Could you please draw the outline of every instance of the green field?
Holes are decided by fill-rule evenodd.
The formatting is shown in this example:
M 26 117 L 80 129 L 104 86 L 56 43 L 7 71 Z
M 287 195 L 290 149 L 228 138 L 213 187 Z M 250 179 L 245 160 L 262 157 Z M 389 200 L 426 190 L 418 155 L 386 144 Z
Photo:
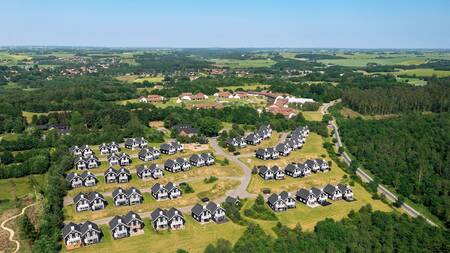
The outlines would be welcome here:
M 164 76 L 145 77 L 140 77 L 136 75 L 122 75 L 124 76 L 120 76 L 116 77 L 116 79 L 130 83 L 141 83 L 145 81 L 147 81 L 153 83 L 157 83 L 162 82 L 162 81 L 164 78 Z
M 151 252 L 175 252 L 179 249 L 184 249 L 191 253 L 199 252 L 203 252 L 205 248 L 208 244 L 216 242 L 219 238 L 224 238 L 233 243 L 237 241 L 244 231 L 245 227 L 229 222 L 222 224 L 217 224 L 213 223 L 201 225 L 190 217 L 188 214 L 185 214 L 186 224 L 184 230 L 174 231 L 155 232 L 152 227 L 149 218 L 143 217 L 146 225 L 144 229 L 145 234 L 118 240 L 113 240 L 108 227 L 104 226 L 101 227 L 104 236 L 102 240 L 99 244 L 80 248 L 73 251 L 62 250 L 62 252 L 107 252 L 111 253 L 122 252 L 144 253 Z
M 32 185 L 30 177 L 34 178 L 35 182 L 37 183 L 36 187 L 38 187 L 44 183 L 45 175 L 33 175 L 19 178 L 1 179 L 0 182 L 0 199 L 11 199 L 20 198 L 25 196 L 39 189 L 34 189 L 34 186 Z
M 301 111 L 301 113 L 304 117 L 306 120 L 311 121 L 321 121 L 323 117 L 322 113 L 319 111 Z
M 236 68 L 254 68 L 265 67 L 269 67 L 275 64 L 277 62 L 276 61 L 269 59 L 265 59 L 247 60 L 227 59 L 214 59 L 213 61 L 215 62 L 217 66 L 223 67 Z
M 363 67 L 367 65 L 367 63 L 376 63 L 380 65 L 416 65 L 421 64 L 426 62 L 427 58 L 418 56 L 413 54 L 396 54 L 394 55 L 390 54 L 386 54 L 382 55 L 378 54 L 355 53 L 354 55 L 336 54 L 336 56 L 341 56 L 347 59 L 331 59 L 321 60 L 319 61 L 325 64 L 330 64 L 346 66 L 359 67 Z
M 430 77 L 434 75 L 438 77 L 449 77 L 450 75 L 450 71 L 439 70 L 435 70 L 430 68 L 425 68 L 421 69 L 414 69 L 400 70 L 399 72 L 395 72 L 395 74 L 400 75 L 405 75 L 423 77 Z

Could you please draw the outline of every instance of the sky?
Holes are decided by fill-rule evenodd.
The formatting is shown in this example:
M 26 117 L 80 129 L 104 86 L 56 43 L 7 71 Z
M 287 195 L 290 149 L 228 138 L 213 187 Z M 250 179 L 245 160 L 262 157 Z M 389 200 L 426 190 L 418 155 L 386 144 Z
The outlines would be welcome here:
M 450 48 L 450 0 L 310 0 L 209 0 L 146 0 L 78 0 L 74 1 L 58 0 L 0 0 L 0 46 L 87 46 L 110 47 L 252 47 L 329 48 Z

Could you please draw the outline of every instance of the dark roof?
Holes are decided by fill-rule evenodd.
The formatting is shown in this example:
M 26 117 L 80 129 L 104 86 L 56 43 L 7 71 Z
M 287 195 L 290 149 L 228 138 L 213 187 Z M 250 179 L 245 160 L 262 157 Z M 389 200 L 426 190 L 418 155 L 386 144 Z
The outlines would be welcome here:
M 279 143 L 281 144 L 276 145 L 275 150 L 281 152 L 279 151 L 283 152 L 285 148 L 287 148 L 285 144 L 283 143 Z
M 248 135 L 245 137 L 245 140 L 249 141 L 253 141 L 259 138 L 258 137 L 255 133 L 254 133 L 252 133 Z
M 117 170 L 112 167 L 110 167 L 105 171 L 104 175 L 106 176 L 108 174 L 112 173 L 117 175 Z
M 120 194 L 125 194 L 126 196 L 126 192 L 123 188 L 119 187 L 115 189 L 112 193 L 113 198 Z
M 71 181 L 76 178 L 78 177 L 81 178 L 79 174 L 78 176 L 78 173 L 68 173 L 66 177 L 67 181 Z
M 222 208 L 217 204 L 211 201 L 206 205 L 206 209 L 210 211 L 212 213 L 213 213 L 218 209 L 224 209 Z
M 96 177 L 92 172 L 88 171 L 85 171 L 80 175 L 83 180 L 90 176 L 94 177 L 95 179 Z
M 73 198 L 74 204 L 76 204 L 82 199 L 88 199 L 88 197 L 86 193 L 81 192 L 79 193 Z
M 312 187 L 311 190 L 313 194 L 317 197 L 324 192 L 320 189 L 315 187 Z
M 86 221 L 86 222 L 80 225 L 80 231 L 82 235 L 83 235 L 90 230 L 94 230 L 99 233 L 101 233 L 101 231 L 98 226 L 98 225 L 90 221 Z
M 272 204 L 276 203 L 279 199 L 280 200 L 279 194 L 278 196 L 276 193 L 274 193 L 268 198 L 268 202 L 271 204 Z
M 285 172 L 286 171 L 293 173 L 298 169 L 298 165 L 293 163 L 288 164 L 285 168 Z
M 196 162 L 203 159 L 202 158 L 201 156 L 197 154 L 193 154 L 190 158 L 190 161 Z
M 153 221 L 160 217 L 161 216 L 163 216 L 167 218 L 167 211 L 163 209 L 159 208 L 155 209 L 151 214 L 152 215 L 150 215 Z
M 186 159 L 181 157 L 179 157 L 175 159 L 176 162 L 180 164 L 186 163 L 190 162 Z
M 168 191 L 170 191 L 174 189 L 175 188 L 177 188 L 176 184 L 172 183 L 173 182 L 169 182 L 163 187 Z
M 305 161 L 305 164 L 309 167 L 311 167 L 315 165 L 316 164 L 314 160 L 311 160 L 309 159 Z
M 151 164 L 149 167 L 151 171 L 157 170 L 161 170 L 158 164 Z
M 335 192 L 337 188 L 334 186 L 330 184 L 328 184 L 324 187 L 323 191 L 328 194 L 334 194 L 334 192 Z
M 264 149 L 258 149 L 257 151 L 256 149 L 256 154 L 263 155 L 268 151 Z
M 176 163 L 177 162 L 171 159 L 167 159 L 164 163 L 165 168 L 166 167 L 170 167 L 170 168 L 174 166 L 175 166 Z
M 259 169 L 259 173 L 265 174 L 266 172 L 270 171 L 268 167 L 264 166 L 260 166 Z
M 117 174 L 124 173 L 128 175 L 131 175 L 129 170 L 123 167 L 121 167 L 117 172 L 119 173 Z
M 198 204 L 196 204 L 191 210 L 191 212 L 198 216 L 203 212 L 204 208 L 202 205 Z
M 149 170 L 151 169 L 149 168 L 145 165 L 140 165 L 136 170 L 137 174 L 140 175 L 141 175 L 144 171 Z
M 183 217 L 183 216 L 182 212 L 177 209 L 172 207 L 173 208 L 170 208 L 167 212 L 167 216 L 169 220 L 170 220 L 176 216 L 180 216 Z
M 64 238 L 68 235 L 73 231 L 76 233 L 81 233 L 80 231 L 80 227 L 79 225 L 72 222 L 70 222 L 64 226 L 62 230 L 63 236 Z M 73 226 L 73 230 L 72 229 Z
M 213 159 L 213 156 L 211 154 L 207 153 L 202 153 L 200 156 L 205 160 L 209 159 Z
M 296 192 L 296 196 L 297 196 L 303 199 L 307 199 L 310 194 L 311 194 L 309 190 L 303 188 L 301 189 Z
M 126 224 L 125 223 L 123 217 L 119 216 L 114 216 L 109 222 L 108 224 L 111 230 L 113 230 L 116 226 L 120 224 L 120 223 L 125 225 L 125 226 L 129 226 Z M 119 221 L 120 219 L 120 222 Z
M 321 165 L 326 163 L 326 161 L 322 159 L 315 159 L 315 161 L 320 167 Z
M 352 188 L 348 185 L 342 184 L 341 183 L 337 185 L 337 188 L 342 192 L 344 192 L 348 189 L 352 190 L 350 189 Z
M 129 188 L 126 192 L 127 196 L 129 196 L 134 193 L 137 193 L 142 196 L 142 194 L 140 190 L 134 187 Z
M 105 200 L 104 196 L 101 194 L 97 192 L 90 192 L 87 197 L 89 200 L 91 202 L 97 198 L 102 198 L 100 199 Z
M 170 144 L 168 143 L 164 143 L 160 145 L 160 149 L 167 150 L 172 149 L 170 148 L 175 148 Z
M 282 191 L 279 195 L 281 198 L 281 199 L 285 200 L 290 197 L 291 199 L 292 197 L 290 193 L 286 191 Z
M 125 215 L 123 217 L 123 222 L 127 224 L 129 224 L 131 221 L 135 219 L 141 221 L 139 222 L 143 222 L 143 221 L 139 214 L 136 213 L 132 211 L 130 211 Z
M 270 170 L 274 173 L 279 172 L 277 171 L 281 171 L 278 166 L 274 165 L 276 166 L 272 166 Z
M 155 192 L 155 193 L 159 191 L 163 188 L 165 188 L 159 183 L 157 183 L 151 187 L 151 192 Z

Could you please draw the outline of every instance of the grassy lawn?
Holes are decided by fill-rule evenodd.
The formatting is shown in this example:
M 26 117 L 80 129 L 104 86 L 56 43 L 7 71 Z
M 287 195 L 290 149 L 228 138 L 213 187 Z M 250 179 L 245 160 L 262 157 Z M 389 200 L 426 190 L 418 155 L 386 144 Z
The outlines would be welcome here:
M 30 180 L 30 176 L 34 178 L 38 185 L 44 184 L 45 176 L 43 175 L 33 175 L 19 178 L 3 179 L 0 180 L 0 199 L 12 199 L 23 197 L 29 194 L 34 192 L 34 188 Z
M 303 111 L 301 112 L 305 119 L 309 121 L 321 121 L 323 117 L 322 113 L 319 111 Z
M 87 220 L 94 220 L 117 215 L 122 215 L 131 210 L 138 212 L 152 211 L 158 207 L 165 208 L 189 206 L 201 201 L 201 198 L 208 196 L 211 199 L 215 199 L 224 196 L 227 191 L 236 187 L 239 183 L 239 181 L 227 179 L 220 179 L 213 183 L 207 184 L 203 182 L 203 178 L 197 181 L 189 183 L 195 191 L 194 193 L 185 194 L 180 198 L 172 200 L 156 201 L 150 194 L 150 187 L 154 184 L 149 182 L 147 191 L 143 191 L 144 199 L 144 203 L 139 205 L 129 206 L 115 207 L 111 197 L 105 197 L 109 204 L 105 209 L 93 212 L 91 211 L 77 213 L 73 205 L 71 205 L 64 207 L 65 218 L 69 220 L 81 222 Z
M 308 231 L 312 231 L 317 222 L 324 220 L 326 218 L 331 218 L 335 220 L 340 220 L 346 217 L 351 210 L 357 211 L 363 206 L 368 204 L 372 205 L 373 209 L 387 212 L 394 211 L 391 207 L 379 200 L 373 200 L 370 193 L 369 193 L 361 186 L 357 184 L 352 188 L 353 190 L 356 201 L 348 202 L 343 200 L 337 201 L 329 201 L 333 204 L 325 207 L 320 206 L 315 208 L 311 208 L 301 203 L 297 202 L 297 208 L 276 214 L 278 217 L 280 222 L 292 228 L 299 224 L 300 224 L 303 229 Z M 273 234 L 272 228 L 276 225 L 277 221 L 266 221 L 251 219 L 251 221 L 258 223 L 268 234 Z M 243 209 L 243 210 L 249 207 L 253 204 L 254 200 L 250 200 Z
M 214 61 L 217 65 L 221 67 L 238 68 L 252 68 L 265 67 L 269 67 L 275 64 L 277 62 L 276 61 L 269 59 L 262 59 L 248 60 L 228 59 L 214 59 Z
M 422 79 L 416 78 L 406 78 L 396 77 L 397 81 L 408 83 L 415 86 L 423 86 L 427 84 L 427 81 L 426 81 Z
M 124 76 L 120 76 L 116 77 L 116 79 L 130 83 L 141 83 L 145 81 L 147 81 L 153 83 L 157 83 L 162 82 L 162 81 L 164 78 L 164 76 L 146 77 L 140 77 L 137 75 L 122 75 Z
M 104 236 L 99 244 L 81 248 L 74 251 L 73 252 L 107 252 L 111 253 L 118 252 L 174 252 L 178 249 L 184 249 L 191 253 L 198 252 L 203 252 L 205 248 L 208 244 L 216 242 L 218 239 L 223 238 L 235 243 L 245 230 L 245 227 L 237 225 L 231 222 L 223 224 L 215 224 L 213 223 L 201 225 L 190 217 L 189 215 L 185 214 L 186 224 L 184 230 L 174 231 L 155 232 L 152 227 L 149 219 L 145 217 L 144 221 L 146 225 L 144 234 L 128 238 L 113 241 L 108 226 L 101 226 Z M 62 252 L 72 252 L 67 250 L 63 249 Z

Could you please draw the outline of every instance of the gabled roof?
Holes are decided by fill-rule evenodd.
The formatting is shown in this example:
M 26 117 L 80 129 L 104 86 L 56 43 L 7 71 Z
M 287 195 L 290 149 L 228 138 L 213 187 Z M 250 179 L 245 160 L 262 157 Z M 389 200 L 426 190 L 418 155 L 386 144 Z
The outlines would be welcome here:
M 202 155 L 194 154 L 190 157 L 190 161 L 196 162 L 200 160 L 202 160 L 204 159 L 200 156 Z
M 274 193 L 268 198 L 268 202 L 271 204 L 274 204 L 279 201 L 281 201 L 281 197 L 275 193 Z
M 267 149 L 258 149 L 257 151 L 256 149 L 256 154 L 261 155 L 263 155 L 268 152 Z
M 176 186 L 177 185 L 171 182 L 168 182 L 164 187 L 168 192 L 172 191 L 174 189 L 178 189 L 178 187 Z
M 170 208 L 167 212 L 167 216 L 169 220 L 171 220 L 175 217 L 182 217 L 183 219 L 183 213 L 177 209 L 172 207 L 173 208 Z
M 106 176 L 108 174 L 116 174 L 117 176 L 117 170 L 112 167 L 110 167 L 105 171 L 104 175 Z
M 119 174 L 126 173 L 124 174 L 131 175 L 129 170 L 123 167 L 122 167 L 116 172 Z
M 318 196 L 324 192 L 320 189 L 315 187 L 312 187 L 311 190 L 313 194 L 317 197 L 320 197 Z
M 188 163 L 189 161 L 187 159 L 180 157 L 176 158 L 175 161 L 179 164 Z
M 274 173 L 276 173 L 280 171 L 282 172 L 279 168 L 279 167 L 275 165 L 276 166 L 273 166 L 269 169 Z
M 140 190 L 134 187 L 129 188 L 127 191 L 126 189 L 126 193 L 127 197 L 131 196 L 133 194 L 140 194 L 138 195 L 142 196 L 142 194 Z
M 297 170 L 299 169 L 298 164 L 292 163 L 288 164 L 285 168 L 285 171 L 293 173 Z
M 81 176 L 77 173 L 68 173 L 66 177 L 66 180 L 70 182 L 71 181 L 77 178 L 80 178 L 81 180 Z
M 326 164 L 326 161 L 322 159 L 315 159 L 315 162 L 320 166 L 322 166 L 322 164 Z
M 149 167 L 149 169 L 153 172 L 156 170 L 161 170 L 158 164 L 151 164 Z
M 170 168 L 176 165 L 177 164 L 178 164 L 175 160 L 169 159 L 168 159 L 164 162 L 164 166 L 166 167 L 170 167 Z
M 85 171 L 80 175 L 83 180 L 87 178 L 88 177 L 92 177 L 96 178 L 96 177 L 92 172 L 88 171 Z
M 330 184 L 328 184 L 324 187 L 323 191 L 328 194 L 334 194 L 337 189 L 338 188 Z
M 192 213 L 198 216 L 201 215 L 202 211 L 203 213 L 204 207 L 202 205 L 198 204 L 196 204 L 191 210 Z
M 219 207 L 221 206 L 217 204 L 211 201 L 209 202 L 208 203 L 205 208 L 212 213 L 216 212 L 216 210 L 220 209 L 224 209 L 221 207 Z
M 128 225 L 131 221 L 136 220 L 141 221 L 139 222 L 143 222 L 143 221 L 139 214 L 136 213 L 132 211 L 130 211 L 125 215 L 123 217 L 123 222 Z
M 101 233 L 101 231 L 98 226 L 98 225 L 90 221 L 87 221 L 80 225 L 80 231 L 82 235 L 86 234 L 88 231 L 93 230 L 97 232 L 97 233 Z
M 341 192 L 345 192 L 347 190 L 351 190 L 351 187 L 349 185 L 341 184 L 341 183 L 337 185 L 337 187 Z
M 108 224 L 111 230 L 114 230 L 119 224 L 123 224 L 124 226 L 129 227 L 124 221 L 123 217 L 119 216 L 114 216 L 109 222 Z
M 126 195 L 126 192 L 123 188 L 119 187 L 115 189 L 112 193 L 113 198 L 114 198 L 119 195 L 124 194 L 122 195 Z
M 90 202 L 94 201 L 95 199 L 100 198 L 100 199 L 105 200 L 104 196 L 101 194 L 97 192 L 90 192 L 87 197 Z
M 316 162 L 313 160 L 309 159 L 305 161 L 305 163 L 308 167 L 312 167 L 312 166 L 316 165 Z
M 159 190 L 164 189 L 163 185 L 159 184 L 161 183 L 158 183 L 154 184 L 151 188 L 151 192 L 155 193 L 161 191 Z
M 282 191 L 279 195 L 283 201 L 284 200 L 285 200 L 289 198 L 292 198 L 291 193 L 290 193 L 286 191 Z
M 210 159 L 213 159 L 213 156 L 211 154 L 207 153 L 203 153 L 200 155 L 202 159 L 206 160 Z
M 166 218 L 168 218 L 167 215 L 167 211 L 163 209 L 159 208 L 156 209 L 152 212 L 150 216 L 151 216 L 152 221 L 154 221 L 160 217 L 162 216 Z
M 239 202 L 239 198 L 238 197 L 236 198 L 231 196 L 227 196 L 227 198 L 225 200 L 226 203 L 229 203 L 234 204 L 238 202 Z
M 76 233 L 81 234 L 80 230 L 80 226 L 79 225 L 72 222 L 70 222 L 64 226 L 62 230 L 63 236 L 63 238 L 67 237 L 70 233 Z
M 88 200 L 88 197 L 86 193 L 81 192 L 76 195 L 75 196 L 73 199 L 75 206 L 80 200 L 84 199 Z
M 313 193 L 308 190 L 303 188 L 301 189 L 296 192 L 296 196 L 297 196 L 303 199 L 307 199 L 309 196 L 310 195 Z
M 160 145 L 160 149 L 167 150 L 175 148 L 171 145 L 172 144 L 167 143 L 164 143 Z
M 267 172 L 271 172 L 271 171 L 268 167 L 264 166 L 260 166 L 259 169 L 259 173 L 266 174 Z
M 141 166 L 137 167 L 136 171 L 138 175 L 140 175 L 147 170 L 150 171 L 151 171 L 150 168 L 145 165 L 139 165 Z
M 173 126 L 173 130 L 174 129 L 178 132 L 182 131 L 188 134 L 194 134 L 198 133 L 198 129 L 193 127 L 189 124 L 180 124 Z

